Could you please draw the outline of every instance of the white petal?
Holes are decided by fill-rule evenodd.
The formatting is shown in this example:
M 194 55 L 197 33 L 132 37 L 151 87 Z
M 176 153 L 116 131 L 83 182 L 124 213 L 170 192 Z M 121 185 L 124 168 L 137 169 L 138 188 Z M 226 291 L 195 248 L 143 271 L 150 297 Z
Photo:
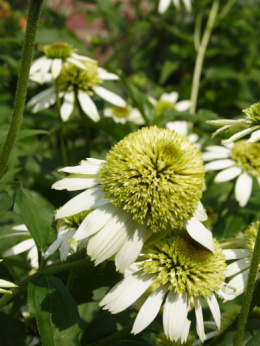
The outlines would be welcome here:
M 25 224 L 21 224 L 21 225 L 14 226 L 12 229 L 14 230 L 21 231 L 27 231 L 29 233 L 27 228 Z
M 35 243 L 33 239 L 28 239 L 14 246 L 8 250 L 3 253 L 3 256 L 6 257 L 19 254 L 24 252 L 30 249 L 34 246 L 35 246 Z
M 59 170 L 67 173 L 83 174 L 90 175 L 96 175 L 98 172 L 100 168 L 100 164 L 105 161 L 101 160 L 97 160 L 93 161 L 89 159 L 86 160 L 81 162 L 81 164 L 77 166 L 71 166 L 65 167 Z
M 41 69 L 44 63 L 47 59 L 46 56 L 43 56 L 39 58 L 32 63 L 30 70 L 30 74 L 33 74 Z
M 98 68 L 99 77 L 103 80 L 118 80 L 119 78 L 119 76 L 113 73 L 111 73 L 102 68 Z
M 191 12 L 192 8 L 192 5 L 190 0 L 183 0 L 185 6 L 187 11 L 190 12 Z
M 148 231 L 145 225 L 141 225 L 134 221 L 133 220 L 129 226 L 130 230 L 131 228 L 131 233 L 129 232 L 126 240 L 123 245 L 117 253 L 115 257 L 115 261 L 116 269 L 121 272 L 124 272 L 127 267 L 137 259 L 141 252 L 144 243 L 152 233 L 151 231 Z
M 131 333 L 136 334 L 137 334 L 147 327 L 155 318 L 159 312 L 160 309 L 163 301 L 164 297 L 168 290 L 168 285 L 164 285 L 164 286 L 159 287 L 155 290 L 153 292 L 148 298 L 142 306 L 135 320 Z
M 175 106 L 176 110 L 181 112 L 183 111 L 187 111 L 190 107 L 191 102 L 188 100 L 183 100 L 177 103 L 176 104 Z
M 65 60 L 80 68 L 86 70 L 86 66 L 82 63 L 76 59 L 75 59 L 71 57 L 70 57 Z
M 237 167 L 232 167 L 227 169 L 226 169 L 222 171 L 217 174 L 214 181 L 217 183 L 222 182 L 228 181 L 233 179 L 238 176 L 242 172 L 241 168 Z
M 55 98 L 54 104 L 56 100 L 55 91 L 54 87 L 51 87 L 47 89 L 34 96 L 27 104 L 28 107 L 36 105 L 36 104 L 44 101 L 52 97 L 53 95 Z
M 60 59 L 54 59 L 52 63 L 51 69 L 52 73 L 53 80 L 54 79 L 56 79 L 59 75 L 61 71 L 62 65 L 62 60 Z
M 247 283 L 249 271 L 249 269 L 237 275 L 230 281 L 228 283 L 225 287 L 226 288 L 222 288 L 222 289 L 226 296 L 227 294 L 229 297 L 230 298 L 225 297 L 226 300 L 231 300 L 233 299 L 244 292 L 245 287 Z
M 234 275 L 244 270 L 245 269 L 250 267 L 251 259 L 247 258 L 243 258 L 239 260 L 232 263 L 227 266 L 226 277 L 229 277 Z
M 113 287 L 103 299 L 100 303 L 100 306 L 103 306 L 103 308 L 108 310 L 112 313 L 116 313 L 120 312 L 124 310 L 134 303 L 153 283 L 157 276 L 145 273 L 140 272 L 127 276 L 126 278 Z
M 75 53 L 73 53 L 72 52 L 71 57 L 77 60 L 87 61 L 90 62 L 95 62 L 96 64 L 96 60 L 90 58 L 86 56 L 79 55 Z
M 60 257 L 61 261 L 66 261 L 67 257 L 69 253 L 70 247 L 71 249 L 71 244 L 69 243 L 69 239 L 73 237 L 75 233 L 75 230 L 70 230 L 66 235 L 63 240 L 60 247 Z
M 222 144 L 227 144 L 233 142 L 238 139 L 239 139 L 252 132 L 253 130 L 254 132 L 254 128 L 250 127 L 248 128 L 247 128 L 237 133 L 232 136 L 227 140 L 222 141 Z
M 226 168 L 228 168 L 234 166 L 235 163 L 234 162 L 232 159 L 226 159 L 224 160 L 218 160 L 210 162 L 205 165 L 205 172 L 212 170 L 220 170 Z
M 17 287 L 14 283 L 1 279 L 0 280 L 0 287 L 8 287 L 6 288 L 11 287 Z
M 160 0 L 159 3 L 158 8 L 158 12 L 162 14 L 163 13 L 167 10 L 170 4 L 171 0 Z
M 256 142 L 260 140 L 260 130 L 257 130 L 253 132 L 247 142 L 250 143 Z
M 64 96 L 63 103 L 60 110 L 61 118 L 62 116 L 63 121 L 67 121 L 71 114 L 73 110 L 74 106 L 74 97 L 75 99 L 74 92 L 72 91 L 70 92 L 66 92 Z
M 253 180 L 251 176 L 250 176 L 246 173 L 242 173 L 238 178 L 236 182 L 235 189 L 235 195 L 236 199 L 239 203 L 240 208 L 241 207 L 244 207 L 247 203 L 250 197 L 252 190 Z
M 194 296 L 193 295 L 195 309 L 196 319 L 196 329 L 200 339 L 201 339 L 202 343 L 206 338 L 204 330 L 203 317 L 202 310 L 201 301 L 200 297 Z
M 175 91 L 170 93 L 165 93 L 161 95 L 160 100 L 160 101 L 164 101 L 169 102 L 173 104 L 175 104 L 179 96 L 178 92 Z
M 39 77 L 40 75 L 39 82 L 41 84 L 43 84 L 45 79 L 45 75 L 46 75 L 50 68 L 52 63 L 52 59 L 45 59 L 47 60 L 43 61 L 42 65 L 39 71 Z
M 214 293 L 211 296 L 211 297 L 206 298 L 208 304 L 214 319 L 218 328 L 219 329 L 220 329 L 221 319 L 221 317 L 219 305 L 215 296 Z
M 193 216 L 199 220 L 200 221 L 204 221 L 208 219 L 206 211 L 201 202 L 199 202 L 198 205 L 197 209 L 194 214 Z
M 215 253 L 214 245 L 213 241 L 212 234 L 197 218 L 193 217 L 186 224 L 186 228 L 190 236 L 196 241 L 214 253 Z
M 180 0 L 173 0 L 173 2 L 176 8 L 179 8 L 180 6 Z
M 93 205 L 99 200 L 103 198 L 102 197 L 103 193 L 101 191 L 99 186 L 98 186 L 83 192 L 78 195 L 70 200 L 61 208 L 57 211 L 56 215 L 56 219 L 71 216 L 83 211 L 92 209 Z
M 98 96 L 99 96 L 105 100 L 119 107 L 126 107 L 126 103 L 121 97 L 110 91 L 100 86 L 97 86 L 92 88 Z
M 167 337 L 172 341 L 177 341 L 181 336 L 182 328 L 185 324 L 187 320 L 187 316 L 189 307 L 189 295 L 185 292 L 180 293 L 176 293 L 172 291 L 170 291 L 167 296 L 164 307 L 163 316 L 163 325 L 164 331 Z
M 80 91 L 78 93 L 78 99 L 81 107 L 85 114 L 87 114 L 91 120 L 92 119 L 95 123 L 96 122 L 100 120 L 100 117 L 97 109 L 95 104 L 88 94 L 86 92 Z
M 39 81 L 40 81 L 42 77 L 39 72 L 38 73 L 30 74 L 30 80 L 35 82 L 39 83 Z M 46 73 L 44 77 L 43 83 L 49 83 L 53 82 L 52 74 L 50 73 Z
M 59 190 L 67 189 L 69 191 L 74 191 L 86 189 L 91 188 L 99 184 L 100 183 L 98 179 L 96 178 L 91 178 L 85 176 L 87 175 L 80 175 L 73 174 L 68 177 L 61 180 L 53 184 L 52 188 Z
M 185 121 L 171 121 L 166 123 L 166 128 L 168 128 L 184 135 L 187 135 L 188 133 L 188 131 L 189 123 Z
M 39 269 L 37 268 L 39 268 L 38 255 L 38 251 L 36 245 L 34 245 L 30 250 L 28 253 L 27 258 L 29 260 L 32 267 L 33 268 Z
M 248 249 L 224 249 L 222 251 L 224 255 L 226 260 L 230 260 L 243 258 L 248 257 L 252 255 L 252 251 Z

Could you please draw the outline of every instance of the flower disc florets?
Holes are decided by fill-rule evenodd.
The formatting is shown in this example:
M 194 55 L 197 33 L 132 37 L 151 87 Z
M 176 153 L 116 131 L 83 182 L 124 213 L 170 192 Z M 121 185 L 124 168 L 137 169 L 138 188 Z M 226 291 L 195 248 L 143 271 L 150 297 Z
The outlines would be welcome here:
M 255 103 L 249 107 L 243 110 L 243 111 L 246 115 L 246 118 L 252 120 L 253 123 L 257 125 L 260 125 L 260 103 Z
M 193 296 L 211 297 L 212 293 L 220 288 L 225 278 L 226 265 L 225 258 L 218 242 L 214 239 L 215 254 L 201 245 L 191 238 L 187 232 L 180 230 L 167 237 L 155 244 L 144 250 L 144 257 L 147 259 L 139 266 L 146 272 L 152 274 L 157 273 L 158 275 L 153 288 L 167 284 L 169 290 L 173 290 L 176 293 L 186 292 Z
M 163 100 L 159 100 L 159 102 L 158 100 L 155 106 L 156 113 L 157 115 L 161 115 L 164 110 L 169 109 L 176 109 L 175 104 L 168 101 Z
M 189 220 L 196 210 L 201 196 L 204 183 L 204 168 L 201 155 L 195 146 L 188 141 L 187 137 L 171 130 L 154 127 L 144 128 L 127 136 L 110 150 L 99 172 L 99 177 L 105 197 L 109 198 L 114 205 L 121 207 L 132 215 L 134 220 L 142 224 L 146 222 L 154 232 L 165 230 L 169 227 L 181 226 L 183 220 Z
M 257 222 L 252 222 L 247 228 L 244 233 L 244 235 L 247 240 L 245 245 L 246 247 L 247 248 L 253 252 L 256 240 L 256 238 L 259 226 L 259 221 L 255 221 Z
M 129 108 L 125 107 L 114 107 L 113 110 L 113 114 L 117 117 L 121 118 L 125 118 L 130 114 L 131 110 Z
M 65 43 L 57 43 L 55 44 L 49 45 L 45 45 L 43 48 L 43 50 L 45 54 L 48 58 L 55 59 L 55 58 L 60 59 L 65 59 L 71 56 L 71 55 L 75 50 L 72 49 L 72 46 Z
M 92 211 L 88 210 L 87 211 L 83 211 L 74 215 L 67 217 L 62 218 L 62 221 L 71 228 L 73 228 L 77 229 L 83 221 L 87 215 Z
M 259 177 L 260 175 L 260 144 L 256 143 L 248 143 L 245 141 L 238 141 L 240 142 L 236 142 L 231 150 L 231 158 L 235 161 L 237 166 L 241 168 L 243 171 L 252 176 L 256 176 Z
M 89 89 L 99 85 L 102 83 L 102 79 L 99 76 L 97 63 L 94 61 L 86 61 L 82 62 L 87 69 L 83 69 L 74 65 L 70 63 L 64 63 L 61 72 L 59 76 L 59 86 L 61 91 L 76 91 L 81 90 L 86 92 L 91 95 L 94 93 Z

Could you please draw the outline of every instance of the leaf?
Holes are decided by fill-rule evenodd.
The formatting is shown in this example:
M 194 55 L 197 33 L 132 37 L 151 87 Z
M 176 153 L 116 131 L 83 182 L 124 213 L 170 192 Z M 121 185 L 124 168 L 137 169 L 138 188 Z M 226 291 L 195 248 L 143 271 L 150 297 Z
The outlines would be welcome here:
M 114 4 L 106 0 L 97 0 L 98 7 L 101 12 L 105 18 L 109 23 L 112 23 L 118 26 L 118 27 L 122 32 L 126 32 L 126 25 L 124 20 L 120 15 L 117 9 Z
M 11 317 L 2 312 L 0 312 L 0 345 L 11 346 L 24 346 L 25 344 L 25 337 L 26 339 L 25 329 L 23 323 L 19 320 Z
M 246 343 L 246 346 L 259 346 L 260 344 L 260 331 L 256 332 L 254 336 L 247 342 L 249 343 Z
M 80 345 L 79 340 L 81 333 L 81 322 L 76 304 L 72 297 L 60 279 L 53 277 L 46 277 L 40 274 L 36 274 L 29 283 L 28 288 L 28 305 L 31 315 L 36 318 L 40 335 L 42 339 L 42 346 L 49 346 Z
M 159 83 L 162 84 L 164 84 L 171 75 L 173 72 L 177 70 L 179 66 L 179 62 L 166 60 L 163 65 L 163 67 L 161 71 Z
M 49 134 L 49 132 L 45 130 L 33 130 L 28 129 L 30 130 L 20 130 L 18 135 L 17 140 L 20 140 L 28 137 L 35 136 L 41 134 Z M 5 140 L 7 134 L 7 130 L 0 132 L 0 144 L 3 144 Z
M 10 197 L 7 192 L 4 191 L 0 193 L 0 213 L 2 213 L 6 211 L 12 206 L 13 202 L 11 198 Z
M 36 195 L 32 195 L 30 191 L 26 189 L 20 189 L 17 193 L 15 201 L 15 205 L 14 209 L 17 214 L 22 218 L 25 224 L 33 238 L 39 251 L 44 251 L 47 244 L 51 236 L 52 232 L 56 232 L 53 223 L 55 210 L 53 206 L 46 201 L 41 199 Z

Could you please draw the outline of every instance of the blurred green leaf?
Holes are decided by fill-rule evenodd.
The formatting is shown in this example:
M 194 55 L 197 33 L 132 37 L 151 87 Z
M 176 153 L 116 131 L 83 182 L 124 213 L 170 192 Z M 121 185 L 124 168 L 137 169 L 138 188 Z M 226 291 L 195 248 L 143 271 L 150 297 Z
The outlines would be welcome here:
M 13 202 L 11 198 L 10 197 L 7 192 L 3 191 L 4 192 L 0 192 L 0 213 L 2 213 L 9 209 L 12 206 Z
M 11 317 L 6 314 L 2 312 L 0 312 L 0 345 L 3 346 L 24 346 L 25 344 L 25 340 L 26 336 L 24 324 L 19 320 Z
M 110 2 L 106 0 L 97 0 L 98 7 L 101 12 L 104 16 L 105 19 L 110 23 L 116 24 L 117 27 L 124 32 L 126 31 L 126 25 L 124 20 L 120 15 L 115 5 Z
M 162 67 L 159 83 L 162 84 L 164 84 L 171 75 L 173 72 L 177 70 L 179 66 L 179 62 L 166 60 L 163 65 L 163 69 Z

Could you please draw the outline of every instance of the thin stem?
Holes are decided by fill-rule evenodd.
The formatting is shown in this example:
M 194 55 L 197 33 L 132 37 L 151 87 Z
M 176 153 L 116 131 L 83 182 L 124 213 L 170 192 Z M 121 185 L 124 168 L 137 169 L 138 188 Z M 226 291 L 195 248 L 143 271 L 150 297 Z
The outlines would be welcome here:
M 234 340 L 234 346 L 240 346 L 242 343 L 244 332 L 245 327 L 247 320 L 254 289 L 260 258 L 260 236 L 259 227 L 256 239 L 250 267 L 246 290 L 244 296 L 240 314 L 237 327 L 237 331 Z
M 215 0 L 210 11 L 209 17 L 201 42 L 199 46 L 195 64 L 195 68 L 194 70 L 192 86 L 191 99 L 191 103 L 190 112 L 191 114 L 195 114 L 196 110 L 198 95 L 200 81 L 203 62 L 204 60 L 206 50 L 211 34 L 217 16 L 219 5 L 219 0 Z
M 219 14 L 218 19 L 220 19 L 220 20 L 224 18 L 228 13 L 231 9 L 233 5 L 234 5 L 237 0 L 229 0 L 223 8 L 221 12 Z
M 77 95 L 75 95 L 75 98 L 77 105 L 78 110 L 80 115 L 83 120 L 83 126 L 85 134 L 85 141 L 86 153 L 86 157 L 89 157 L 90 155 L 90 131 L 89 127 L 86 122 L 86 116 L 82 109 L 82 108 L 78 100 Z
M 27 88 L 29 77 L 30 68 L 33 55 L 34 48 L 36 35 L 38 27 L 41 9 L 43 0 L 31 0 L 29 7 L 27 24 L 24 41 L 22 52 L 21 60 L 20 69 L 15 97 L 14 106 L 11 120 L 7 136 L 4 143 L 2 150 L 0 154 L 0 180 L 1 180 L 5 172 L 7 165 L 9 159 L 16 140 L 17 135 L 21 124 L 27 92 Z
M 126 326 L 120 330 L 113 334 L 107 337 L 101 341 L 97 343 L 92 344 L 90 345 L 101 346 L 105 346 L 114 345 L 119 341 L 130 334 L 133 325 L 133 321 Z
M 202 14 L 203 13 L 199 12 L 196 17 L 195 27 L 194 34 L 194 42 L 195 50 L 198 51 L 200 46 L 200 40 L 201 30 L 202 18 Z

